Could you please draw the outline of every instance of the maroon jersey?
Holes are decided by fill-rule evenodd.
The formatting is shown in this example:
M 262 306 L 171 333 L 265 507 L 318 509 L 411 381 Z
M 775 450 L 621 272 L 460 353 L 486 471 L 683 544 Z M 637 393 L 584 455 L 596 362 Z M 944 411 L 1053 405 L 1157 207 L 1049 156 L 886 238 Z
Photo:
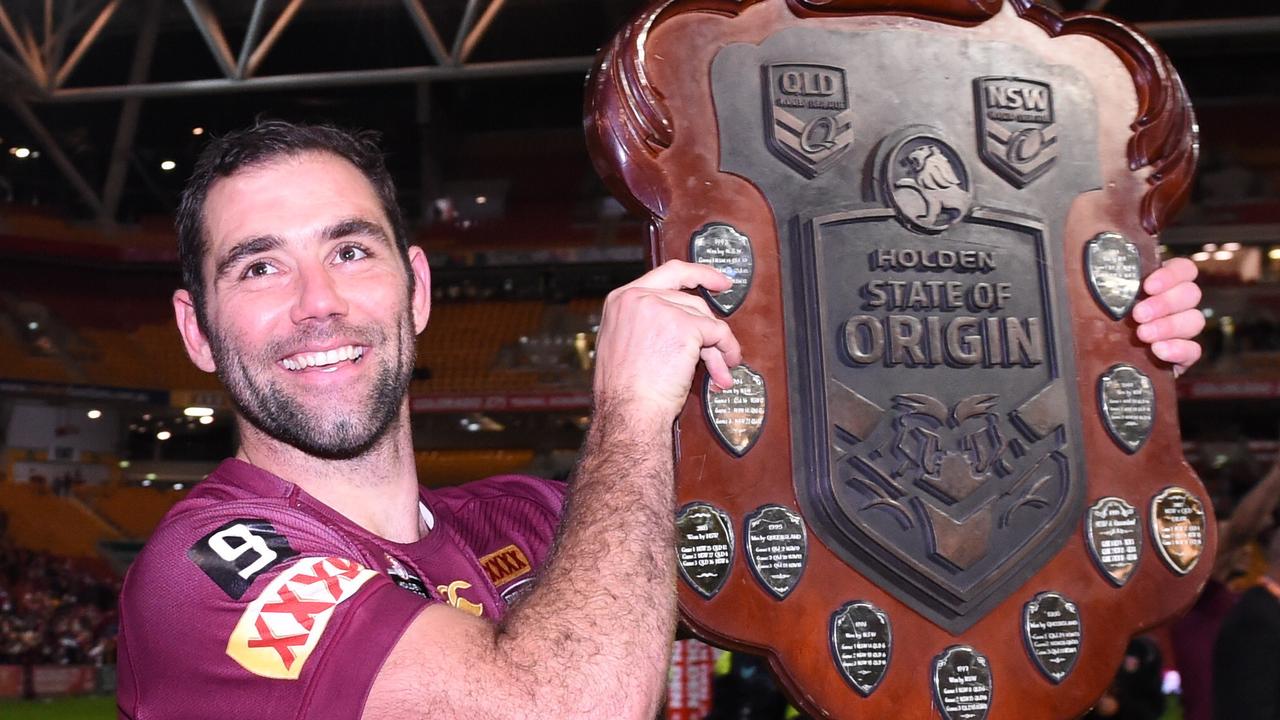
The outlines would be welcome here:
M 118 701 L 121 718 L 358 718 L 377 672 L 406 627 L 426 605 L 441 602 L 492 621 L 500 620 L 510 601 L 530 583 L 549 553 L 563 501 L 563 484 L 522 476 L 499 476 L 452 489 L 422 490 L 420 510 L 430 530 L 417 542 L 402 545 L 373 535 L 284 480 L 239 460 L 228 460 L 169 512 L 127 573 L 121 600 Z

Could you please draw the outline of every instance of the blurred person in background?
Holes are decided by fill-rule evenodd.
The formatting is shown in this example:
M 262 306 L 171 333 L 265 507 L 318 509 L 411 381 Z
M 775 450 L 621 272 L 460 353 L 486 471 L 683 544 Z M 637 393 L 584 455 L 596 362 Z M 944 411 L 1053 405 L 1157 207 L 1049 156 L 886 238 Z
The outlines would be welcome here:
M 1127 647 L 1125 656 L 1112 684 L 1083 720 L 1160 720 L 1165 710 L 1165 697 L 1162 691 L 1162 678 L 1163 662 L 1159 647 L 1151 639 L 1141 636 L 1132 639 Z
M 1225 720 L 1280 720 L 1280 530 L 1273 524 L 1264 534 L 1268 569 L 1257 585 L 1245 591 L 1224 618 L 1213 651 L 1213 696 L 1215 717 Z
M 1280 502 L 1280 450 L 1278 450 L 1270 468 L 1232 507 L 1228 488 L 1221 491 L 1227 495 L 1214 503 L 1218 512 L 1218 543 L 1212 574 L 1203 591 L 1187 614 L 1175 621 L 1171 629 L 1171 639 L 1175 663 L 1181 679 L 1181 699 L 1184 720 L 1214 720 L 1213 703 L 1214 646 L 1222 623 L 1240 596 L 1231 586 L 1250 559 L 1250 549 L 1256 547 L 1256 538 L 1272 521 L 1272 516 Z M 1250 585 L 1257 579 L 1248 578 Z

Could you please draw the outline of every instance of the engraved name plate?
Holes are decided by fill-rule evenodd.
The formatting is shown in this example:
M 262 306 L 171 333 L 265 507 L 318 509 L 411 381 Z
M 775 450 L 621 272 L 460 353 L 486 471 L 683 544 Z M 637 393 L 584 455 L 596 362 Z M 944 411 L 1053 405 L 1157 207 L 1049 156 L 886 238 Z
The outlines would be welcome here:
M 691 587 L 708 600 L 721 590 L 732 568 L 734 542 L 731 522 L 725 512 L 711 505 L 703 503 L 693 503 L 681 509 L 676 518 L 678 564 L 681 576 Z
M 744 364 L 733 369 L 734 386 L 728 389 L 714 390 L 709 375 L 704 384 L 703 401 L 706 415 L 720 441 L 734 454 L 741 456 L 748 452 L 758 438 L 766 417 L 766 391 L 763 378 Z
M 1079 654 L 1081 641 L 1081 627 L 1079 611 L 1075 603 L 1057 592 L 1045 592 L 1037 595 L 1024 606 L 1023 630 L 1026 647 L 1039 668 L 1053 683 L 1059 683 L 1074 667 Z
M 746 519 L 746 547 L 750 567 L 757 580 L 774 595 L 780 599 L 785 598 L 797 584 L 805 567 L 808 553 L 806 528 L 800 515 L 783 506 L 771 505 L 760 508 Z
M 710 266 L 729 277 L 733 283 L 729 289 L 722 292 L 714 293 L 703 290 L 703 295 L 720 314 L 727 316 L 733 313 L 745 298 L 750 288 L 755 266 L 750 239 L 729 224 L 713 223 L 706 226 L 692 236 L 690 255 L 693 262 Z
M 1149 377 L 1133 366 L 1121 364 L 1112 367 L 1100 377 L 1098 388 L 1098 399 L 1108 432 L 1112 437 L 1126 452 L 1134 453 L 1143 445 L 1149 436 L 1155 418 L 1155 398 L 1153 386 Z
M 933 677 L 934 698 L 938 708 L 947 720 L 981 720 L 987 717 L 990 705 L 993 684 L 988 659 L 969 646 L 952 646 L 935 659 Z
M 1104 231 L 1086 244 L 1086 267 L 1089 287 L 1096 301 L 1115 319 L 1122 319 L 1134 305 L 1140 288 L 1141 276 L 1141 263 L 1137 246 L 1117 233 Z
M 873 604 L 859 601 L 846 604 L 831 617 L 831 652 L 842 674 L 854 689 L 864 697 L 869 695 L 877 688 L 884 676 L 892 653 L 892 632 L 887 615 Z
M 1141 553 L 1142 533 L 1137 509 L 1119 497 L 1104 497 L 1094 504 L 1086 513 L 1086 540 L 1092 557 L 1097 566 L 1115 586 L 1123 586 L 1133 574 Z
M 1180 487 L 1169 487 L 1154 497 L 1151 504 L 1150 523 L 1152 536 L 1160 555 L 1174 572 L 1185 575 L 1196 566 L 1203 549 L 1206 520 L 1202 503 L 1194 496 Z

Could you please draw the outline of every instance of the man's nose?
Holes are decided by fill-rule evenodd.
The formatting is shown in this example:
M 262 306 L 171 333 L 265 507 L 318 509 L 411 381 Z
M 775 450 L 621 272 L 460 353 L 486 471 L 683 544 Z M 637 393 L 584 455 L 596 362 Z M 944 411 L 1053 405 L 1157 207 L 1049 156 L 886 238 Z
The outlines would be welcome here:
M 309 320 L 323 320 L 336 316 L 347 315 L 348 305 L 337 280 L 322 263 L 313 263 L 298 268 L 298 295 L 292 311 L 292 319 L 296 324 Z

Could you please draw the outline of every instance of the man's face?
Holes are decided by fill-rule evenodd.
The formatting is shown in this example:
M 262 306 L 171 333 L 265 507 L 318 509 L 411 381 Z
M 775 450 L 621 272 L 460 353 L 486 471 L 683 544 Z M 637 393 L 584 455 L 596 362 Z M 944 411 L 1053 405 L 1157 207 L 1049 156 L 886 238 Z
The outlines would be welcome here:
M 370 183 L 346 160 L 324 153 L 307 153 L 245 170 L 213 184 L 204 206 L 207 246 L 204 262 L 207 335 L 199 330 L 184 290 L 174 295 L 180 326 L 191 357 L 202 369 L 215 371 L 246 419 L 267 435 L 314 455 L 347 459 L 367 450 L 390 426 L 404 402 L 415 359 L 415 335 L 425 326 L 429 294 L 425 259 L 418 248 L 410 248 L 416 283 L 407 276 L 387 218 Z

